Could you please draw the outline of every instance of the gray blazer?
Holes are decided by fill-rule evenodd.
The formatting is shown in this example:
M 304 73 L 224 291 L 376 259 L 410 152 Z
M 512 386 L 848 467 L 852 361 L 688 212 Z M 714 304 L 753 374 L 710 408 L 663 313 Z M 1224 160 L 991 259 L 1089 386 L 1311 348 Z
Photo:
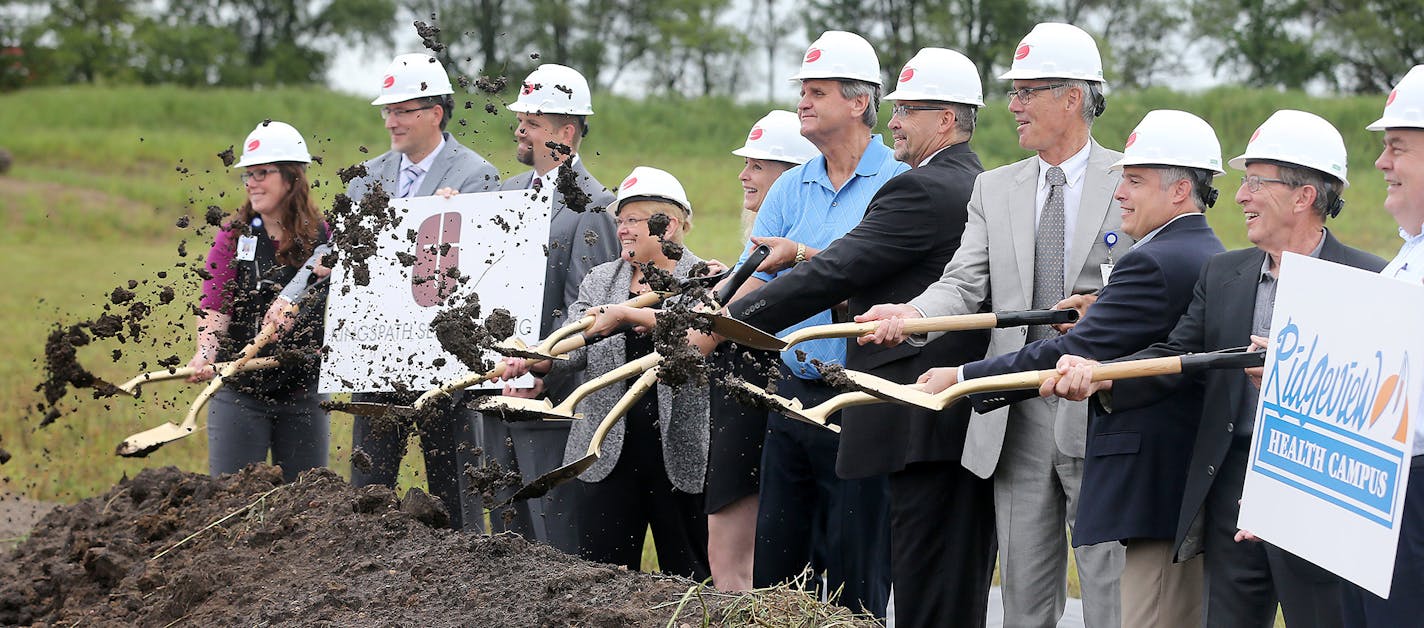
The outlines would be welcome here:
M 429 196 L 442 187 L 452 187 L 463 193 L 493 191 L 498 189 L 500 181 L 498 171 L 491 163 L 474 151 L 462 145 L 446 131 L 443 135 L 445 143 L 414 196 Z M 368 175 L 351 180 L 346 194 L 358 204 L 375 183 L 380 183 L 385 191 L 393 197 L 399 190 L 399 172 L 402 154 L 391 150 L 364 163 Z
M 990 302 L 994 311 L 1029 310 L 1032 304 L 1035 238 L 1035 213 L 1038 160 L 1034 157 L 984 172 L 976 179 L 968 206 L 968 220 L 960 246 L 937 282 L 910 302 L 928 316 L 971 314 Z M 1102 237 L 1109 231 L 1117 232 L 1119 239 L 1113 255 L 1125 255 L 1133 240 L 1122 231 L 1119 205 L 1112 197 L 1121 175 L 1109 171 L 1109 166 L 1123 156 L 1092 141 L 1066 274 L 1065 295 L 1095 290 L 1103 286 L 1100 268 L 1109 255 Z M 1025 420 L 1053 421 L 1057 446 L 1067 456 L 1082 458 L 1085 451 L 1087 403 L 1056 400 L 1029 399 L 982 415 L 972 414 L 962 458 L 963 466 L 980 477 L 990 477 L 998 464 L 1007 423 Z M 991 357 L 1018 351 L 1026 344 L 1027 327 L 993 329 L 987 354 Z M 1028 415 L 1017 420 L 1010 417 L 1010 412 Z
M 567 207 L 563 194 L 556 189 L 549 190 L 552 203 L 543 304 L 540 337 L 547 336 L 559 324 L 568 319 L 567 306 L 578 298 L 580 285 L 591 268 L 618 258 L 620 249 L 613 220 L 604 210 L 615 198 L 584 166 L 581 159 L 576 159 L 572 165 L 578 187 L 592 199 L 583 211 L 573 211 Z M 499 189 L 508 191 L 528 189 L 535 173 L 531 169 L 508 180 Z
M 656 386 L 663 457 L 668 478 L 674 487 L 686 493 L 699 494 L 703 492 L 709 444 L 709 389 L 689 383 L 675 389 L 659 382 Z M 570 317 L 580 317 L 590 308 L 599 305 L 618 303 L 627 300 L 632 273 L 632 265 L 621 259 L 593 267 L 583 282 L 577 299 L 570 307 Z M 625 385 L 614 385 L 592 393 L 575 408 L 585 417 L 573 422 L 565 449 L 564 462 L 568 464 L 583 457 L 598 425 L 626 390 Z M 554 370 L 584 369 L 589 380 L 626 363 L 626 344 L 621 334 L 569 354 L 567 360 L 555 362 Z M 607 478 L 619 460 L 625 433 L 624 421 L 619 421 L 606 436 L 598 461 L 579 478 L 587 482 L 597 482 Z M 688 250 L 673 270 L 676 277 L 685 278 L 699 259 Z

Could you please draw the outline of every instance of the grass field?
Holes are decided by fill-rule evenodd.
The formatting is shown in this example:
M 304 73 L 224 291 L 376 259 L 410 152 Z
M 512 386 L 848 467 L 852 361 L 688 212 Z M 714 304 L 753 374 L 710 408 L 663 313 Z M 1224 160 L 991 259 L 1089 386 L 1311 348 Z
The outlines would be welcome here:
M 172 464 L 194 472 L 207 469 L 203 435 L 169 445 L 145 460 L 116 459 L 111 450 L 126 435 L 165 420 L 179 420 L 195 389 L 182 384 L 151 385 L 142 402 L 115 399 L 102 403 L 72 398 L 65 405 L 78 410 L 42 430 L 28 411 L 35 404 L 44 336 L 55 322 L 69 323 L 100 314 L 105 295 L 126 279 L 150 280 L 140 291 L 171 283 L 181 290 L 192 286 L 176 273 L 161 281 L 155 274 L 206 252 L 211 236 L 174 226 L 185 213 L 198 225 L 208 204 L 234 209 L 242 197 L 236 173 L 223 168 L 215 153 L 241 142 L 253 125 L 266 117 L 291 122 L 304 133 L 324 163 L 312 167 L 319 200 L 326 205 L 339 187 L 335 170 L 386 150 L 382 121 L 367 101 L 312 87 L 254 91 L 90 87 L 31 90 L 0 96 L 0 146 L 14 153 L 15 167 L 0 182 L 0 263 L 8 272 L 8 288 L 0 297 L 0 318 L 8 329 L 0 338 L 0 441 L 15 457 L 0 470 L 0 488 L 38 499 L 72 501 L 95 494 L 145 466 Z M 663 100 L 652 102 L 602 99 L 581 152 L 592 172 L 607 185 L 616 185 L 634 165 L 655 165 L 680 177 L 693 201 L 695 226 L 688 243 L 698 254 L 731 261 L 739 253 L 740 159 L 730 155 L 752 123 L 770 107 L 711 100 Z M 1351 186 L 1342 218 L 1330 226 L 1346 241 L 1389 257 L 1398 244 L 1393 222 L 1380 208 L 1384 187 L 1373 165 L 1380 137 L 1363 129 L 1381 111 L 1382 98 L 1312 98 L 1296 93 L 1224 88 L 1196 94 L 1151 91 L 1110 95 L 1108 110 L 1093 132 L 1102 145 L 1116 149 L 1143 114 L 1153 108 L 1180 108 L 1199 114 L 1216 126 L 1227 159 L 1240 153 L 1254 128 L 1277 108 L 1300 108 L 1321 114 L 1341 128 L 1350 150 Z M 88 346 L 80 356 L 103 377 L 121 382 L 161 357 L 191 355 L 191 324 L 176 306 L 156 312 L 155 344 Z M 486 95 L 464 97 L 450 130 L 510 175 L 524 170 L 514 162 L 510 132 L 513 118 L 496 96 L 497 116 L 485 112 Z M 990 97 L 973 144 L 988 168 L 1023 158 L 1001 95 Z M 1230 199 L 1239 182 L 1239 172 L 1218 179 L 1224 197 L 1208 217 L 1230 249 L 1246 245 L 1239 210 Z M 332 426 L 332 468 L 348 472 L 349 420 L 337 414 Z M 418 480 L 419 464 L 403 470 L 403 484 Z M 178 257 L 179 242 L 186 240 L 187 258 Z M 124 353 L 116 363 L 108 355 L 116 347 Z M 889 111 L 882 106 L 881 133 Z

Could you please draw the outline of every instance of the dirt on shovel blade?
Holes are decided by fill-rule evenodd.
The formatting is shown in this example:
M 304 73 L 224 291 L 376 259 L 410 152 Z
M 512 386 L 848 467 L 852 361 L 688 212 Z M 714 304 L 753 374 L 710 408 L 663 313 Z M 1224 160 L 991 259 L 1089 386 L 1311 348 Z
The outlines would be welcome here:
M 704 605 L 714 625 L 746 625 L 748 617 L 728 618 L 737 597 L 706 591 L 700 596 L 687 594 L 698 585 L 685 579 L 644 574 L 584 561 L 514 535 L 482 536 L 429 527 L 442 521 L 440 503 L 414 490 L 403 501 L 384 486 L 356 488 L 324 468 L 305 473 L 293 484 L 283 484 L 279 468 L 255 465 L 240 473 L 213 478 L 168 468 L 146 470 L 100 496 L 52 510 L 0 564 L 0 625 L 265 626 L 664 626 L 677 614 L 676 624 L 702 625 Z M 844 609 L 791 600 L 805 594 L 782 589 L 757 600 L 758 607 L 788 620 L 810 609 L 839 619 L 849 614 Z

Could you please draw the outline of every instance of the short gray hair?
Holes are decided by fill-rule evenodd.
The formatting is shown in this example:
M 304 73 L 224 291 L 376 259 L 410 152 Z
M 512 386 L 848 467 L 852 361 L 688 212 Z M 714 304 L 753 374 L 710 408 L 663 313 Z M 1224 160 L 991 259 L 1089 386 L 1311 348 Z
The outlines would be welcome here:
M 1314 187 L 1317 193 L 1312 206 L 1322 219 L 1331 217 L 1340 210 L 1334 206 L 1339 196 L 1341 189 L 1337 179 L 1319 170 L 1313 168 L 1280 162 L 1273 162 L 1279 169 L 1279 177 L 1288 185 L 1294 188 L 1302 187 L 1308 185 Z
M 1160 175 L 1160 189 L 1164 191 L 1174 185 L 1179 181 L 1186 180 L 1192 185 L 1192 198 L 1198 211 L 1205 212 L 1208 206 L 1207 198 L 1212 188 L 1212 180 L 1215 173 L 1205 169 L 1180 166 L 1162 166 L 1158 168 Z
M 1055 98 L 1060 98 L 1070 89 L 1078 89 L 1081 95 L 1080 115 L 1090 129 L 1099 113 L 1098 108 L 1099 103 L 1105 104 L 1105 97 L 1102 90 L 1102 82 L 1073 79 L 1064 79 L 1063 86 L 1053 89 Z
M 953 112 L 956 118 L 955 130 L 967 139 L 971 138 L 976 127 L 978 106 L 963 103 L 951 102 L 946 103 L 949 110 Z
M 853 100 L 862 96 L 867 96 L 869 100 L 865 111 L 862 115 L 861 120 L 867 127 L 873 129 L 878 123 L 878 109 L 881 97 L 881 89 L 878 85 L 864 81 L 845 79 L 837 79 L 840 84 L 841 96 L 847 100 Z

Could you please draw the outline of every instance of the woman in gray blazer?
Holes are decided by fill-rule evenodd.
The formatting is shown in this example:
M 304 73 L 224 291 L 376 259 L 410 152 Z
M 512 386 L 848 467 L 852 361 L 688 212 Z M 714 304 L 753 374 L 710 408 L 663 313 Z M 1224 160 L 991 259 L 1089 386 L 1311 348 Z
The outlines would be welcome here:
M 593 561 L 624 565 L 633 570 L 639 569 L 647 527 L 651 526 L 662 571 L 701 580 L 710 577 L 707 561 L 707 526 L 702 497 L 709 441 L 709 400 L 707 387 L 689 382 L 675 388 L 662 383 L 649 390 L 605 438 L 598 461 L 580 476 L 574 492 L 580 556 Z M 684 280 L 701 259 L 680 246 L 690 224 L 691 206 L 681 185 L 672 175 L 658 169 L 638 167 L 624 180 L 609 211 L 614 214 L 621 250 L 620 259 L 594 267 L 582 282 L 577 300 L 569 307 L 569 320 L 577 320 L 594 308 L 637 327 L 575 352 L 545 370 L 582 370 L 589 380 L 653 351 L 654 312 L 615 305 L 650 289 L 644 279 L 646 265 Z M 589 394 L 576 408 L 586 418 L 573 422 L 565 451 L 565 464 L 583 458 L 598 424 L 631 385 L 631 380 Z M 522 359 L 507 359 L 506 380 L 523 374 L 527 369 Z M 682 257 L 673 260 L 665 253 L 664 241 L 678 244 Z

